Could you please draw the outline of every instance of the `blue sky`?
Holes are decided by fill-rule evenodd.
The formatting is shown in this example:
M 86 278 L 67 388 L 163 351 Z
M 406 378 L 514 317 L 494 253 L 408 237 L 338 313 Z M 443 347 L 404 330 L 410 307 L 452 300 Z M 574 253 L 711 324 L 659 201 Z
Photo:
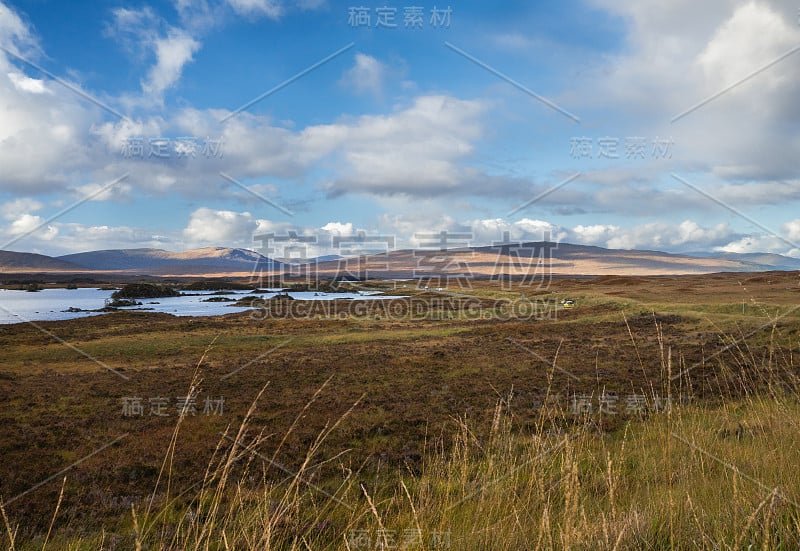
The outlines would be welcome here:
M 609 0 L 558 3 L 504 2 L 502 7 L 484 2 L 335 2 L 323 0 L 171 0 L 133 3 L 0 0 L 0 241 L 10 250 L 58 254 L 105 248 L 156 247 L 177 250 L 207 246 L 255 247 L 254 233 L 295 231 L 320 238 L 312 254 L 336 253 L 324 244 L 333 236 L 359 231 L 396 236 L 398 247 L 414 246 L 421 231 L 470 231 L 475 245 L 492 243 L 508 231 L 512 239 L 541 239 L 546 233 L 561 241 L 613 247 L 688 251 L 775 252 L 800 257 L 799 169 L 800 111 L 797 105 L 800 33 L 797 6 L 789 2 L 640 2 L 628 7 Z M 423 20 L 407 29 L 404 19 L 416 7 Z M 376 25 L 382 14 L 394 14 L 395 29 Z M 282 83 L 287 85 L 241 111 L 236 110 Z M 350 20 L 353 12 L 368 14 L 369 24 Z

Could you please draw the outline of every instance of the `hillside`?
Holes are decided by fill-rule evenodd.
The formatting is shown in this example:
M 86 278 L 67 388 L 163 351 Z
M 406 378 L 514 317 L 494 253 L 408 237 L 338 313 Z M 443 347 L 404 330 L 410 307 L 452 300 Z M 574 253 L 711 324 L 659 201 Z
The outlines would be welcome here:
M 209 247 L 179 252 L 148 248 L 138 249 L 121 249 L 92 251 L 61 256 L 57 259 L 79 265 L 91 270 L 104 271 L 122 271 L 144 273 L 152 275 L 209 274 L 251 272 L 255 269 L 269 270 L 276 269 L 280 264 L 253 251 L 235 248 Z
M 718 252 L 710 253 L 698 252 L 691 255 L 706 258 L 732 260 L 739 261 L 751 265 L 757 269 L 796 270 L 800 270 L 800 259 L 780 255 L 771 253 L 730 253 Z
M 552 275 L 673 275 L 724 272 L 749 272 L 779 270 L 800 270 L 800 259 L 765 253 L 708 253 L 677 254 L 647 250 L 624 250 L 566 243 L 550 244 L 551 257 L 542 265 L 543 242 L 530 242 L 506 248 L 487 246 L 448 250 L 445 254 L 434 251 L 399 250 L 380 256 L 344 259 L 335 255 L 323 256 L 307 261 L 315 266 L 308 268 L 324 276 L 341 274 L 346 264 L 354 275 L 360 266 L 366 267 L 371 277 L 406 278 L 435 273 L 459 273 L 482 277 L 502 274 L 522 276 L 547 267 Z M 268 258 L 254 251 L 238 248 L 209 247 L 178 252 L 150 248 L 101 250 L 66 255 L 55 258 L 37 254 L 0 251 L 0 272 L 113 272 L 118 274 L 164 276 L 247 276 L 255 272 L 276 273 L 286 269 L 288 265 Z
M 34 253 L 26 253 L 0 250 L 0 271 L 11 272 L 85 272 L 86 269 L 68 261 Z
M 446 253 L 406 250 L 392 252 L 382 257 L 374 257 L 361 263 L 377 270 L 384 269 L 383 277 L 405 278 L 429 272 L 424 267 L 428 265 L 445 272 L 487 276 L 503 274 L 522 276 L 547 267 L 551 274 L 560 276 L 577 275 L 674 275 L 725 272 L 745 272 L 800 269 L 800 262 L 780 255 L 738 255 L 729 253 L 722 257 L 703 257 L 644 250 L 623 250 L 565 243 L 549 244 L 551 255 L 546 261 L 542 261 L 543 242 L 529 242 L 517 247 L 505 249 L 491 246 L 448 250 Z M 335 273 L 338 262 L 324 262 L 318 265 L 322 273 Z M 443 262 L 431 258 L 437 254 L 444 254 L 448 260 Z

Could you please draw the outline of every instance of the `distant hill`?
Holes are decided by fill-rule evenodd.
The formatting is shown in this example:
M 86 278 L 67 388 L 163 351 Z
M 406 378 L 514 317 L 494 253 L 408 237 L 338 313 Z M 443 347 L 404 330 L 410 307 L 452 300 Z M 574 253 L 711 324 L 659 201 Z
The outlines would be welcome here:
M 92 251 L 61 256 L 58 260 L 69 262 L 95 271 L 121 271 L 141 273 L 152 275 L 213 274 L 251 272 L 255 270 L 271 271 L 277 269 L 281 264 L 256 252 L 244 249 L 217 247 L 209 247 L 179 252 L 175 252 L 152 248 L 132 249 L 121 249 Z
M 325 255 L 313 258 L 308 260 L 308 263 L 317 263 L 333 261 L 339 260 L 345 258 L 340 255 L 336 254 L 331 254 L 329 255 Z
M 333 254 L 307 260 L 308 268 L 324 276 L 333 276 L 349 270 L 354 274 L 365 267 L 371 277 L 408 278 L 431 272 L 471 274 L 477 277 L 502 274 L 529 275 L 538 262 L 538 271 L 543 268 L 540 258 L 544 249 L 549 247 L 551 255 L 546 264 L 550 274 L 565 276 L 574 275 L 672 275 L 723 272 L 755 272 L 777 270 L 800 270 L 800 259 L 765 253 L 708 253 L 676 254 L 646 250 L 626 250 L 562 243 L 525 242 L 514 246 L 488 246 L 449 250 L 445 253 L 427 251 L 401 250 L 379 256 L 346 259 Z M 36 254 L 0 251 L 0 272 L 111 272 L 132 275 L 171 276 L 247 276 L 255 271 L 264 274 L 281 272 L 291 266 L 246 249 L 214 247 L 178 252 L 149 248 L 92 251 L 61 256 L 56 258 Z M 305 271 L 294 266 L 288 271 L 299 274 Z M 434 256 L 442 256 L 450 260 L 442 262 Z
M 645 250 L 625 250 L 564 243 L 524 242 L 512 247 L 489 246 L 447 250 L 443 255 L 450 259 L 448 268 L 445 263 L 430 259 L 437 252 L 408 250 L 394 251 L 382 257 L 376 257 L 363 263 L 368 265 L 385 267 L 384 277 L 409 278 L 427 272 L 426 266 L 453 274 L 471 274 L 475 276 L 506 274 L 521 276 L 530 275 L 538 261 L 540 271 L 546 264 L 550 274 L 563 276 L 576 275 L 673 275 L 724 272 L 746 272 L 800 269 L 800 264 L 793 259 L 779 255 L 738 255 L 731 253 L 718 257 L 710 255 L 704 257 Z M 320 262 L 317 269 L 324 273 L 335 273 L 342 261 L 336 262 Z M 550 255 L 546 262 L 539 260 L 546 246 L 550 251 Z
M 615 249 L 565 243 L 550 243 L 553 258 L 552 265 L 553 273 L 565 273 L 594 275 L 605 274 L 646 275 L 692 274 L 737 271 L 746 272 L 780 270 L 800 270 L 800 261 L 777 254 L 744 254 L 732 253 L 678 254 L 652 250 L 637 250 Z M 543 249 L 544 242 L 531 242 L 522 244 L 519 255 L 534 254 Z M 497 248 L 489 247 L 475 248 L 484 255 L 492 256 L 496 255 Z
M 701 252 L 691 254 L 697 257 L 729 260 L 733 260 L 752 265 L 755 269 L 762 270 L 800 270 L 800 258 L 794 258 L 772 253 L 736 253 L 714 252 L 711 253 Z
M 85 268 L 76 265 L 67 261 L 50 257 L 45 255 L 0 250 L 0 271 L 11 272 L 85 272 Z

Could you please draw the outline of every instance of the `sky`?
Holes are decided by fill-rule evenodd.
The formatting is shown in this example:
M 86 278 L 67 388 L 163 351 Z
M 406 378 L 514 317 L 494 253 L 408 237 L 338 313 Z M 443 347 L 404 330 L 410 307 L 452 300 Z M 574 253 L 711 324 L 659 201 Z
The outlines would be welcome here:
M 222 0 L 104 1 L 0 0 L 0 249 L 59 255 L 99 249 L 156 247 L 176 251 L 209 246 L 260 248 L 263 234 L 309 236 L 307 255 L 336 254 L 346 237 L 362 233 L 400 248 L 420 246 L 430 232 L 446 232 L 448 246 L 487 245 L 506 240 L 550 240 L 625 249 L 654 249 L 672 252 L 771 252 L 800 257 L 800 33 L 800 4 L 784 1 L 679 0 L 527 2 L 444 1 Z

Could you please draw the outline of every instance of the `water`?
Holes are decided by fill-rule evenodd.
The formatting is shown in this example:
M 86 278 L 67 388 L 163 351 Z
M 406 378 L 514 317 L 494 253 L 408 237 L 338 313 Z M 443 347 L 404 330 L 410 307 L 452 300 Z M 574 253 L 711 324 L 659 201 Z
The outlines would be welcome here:
M 93 288 L 82 288 L 71 290 L 60 288 L 34 292 L 0 289 L 0 324 L 16 323 L 30 321 L 47 321 L 72 319 L 102 314 L 102 312 L 64 312 L 70 308 L 92 310 L 102 308 L 110 297 L 113 291 Z M 216 295 L 236 300 L 244 296 L 255 294 L 250 291 L 228 291 L 232 294 L 215 295 L 214 291 L 199 291 L 187 296 L 146 299 L 138 299 L 142 306 L 121 308 L 125 310 L 142 310 L 167 313 L 179 316 L 214 316 L 244 311 L 250 308 L 231 306 L 231 302 L 201 302 Z M 384 296 L 377 292 L 342 293 L 289 292 L 289 295 L 296 299 L 312 300 L 355 299 L 372 299 L 399 298 L 394 296 Z M 268 293 L 260 293 L 256 296 L 267 299 L 274 296 L 279 289 Z

